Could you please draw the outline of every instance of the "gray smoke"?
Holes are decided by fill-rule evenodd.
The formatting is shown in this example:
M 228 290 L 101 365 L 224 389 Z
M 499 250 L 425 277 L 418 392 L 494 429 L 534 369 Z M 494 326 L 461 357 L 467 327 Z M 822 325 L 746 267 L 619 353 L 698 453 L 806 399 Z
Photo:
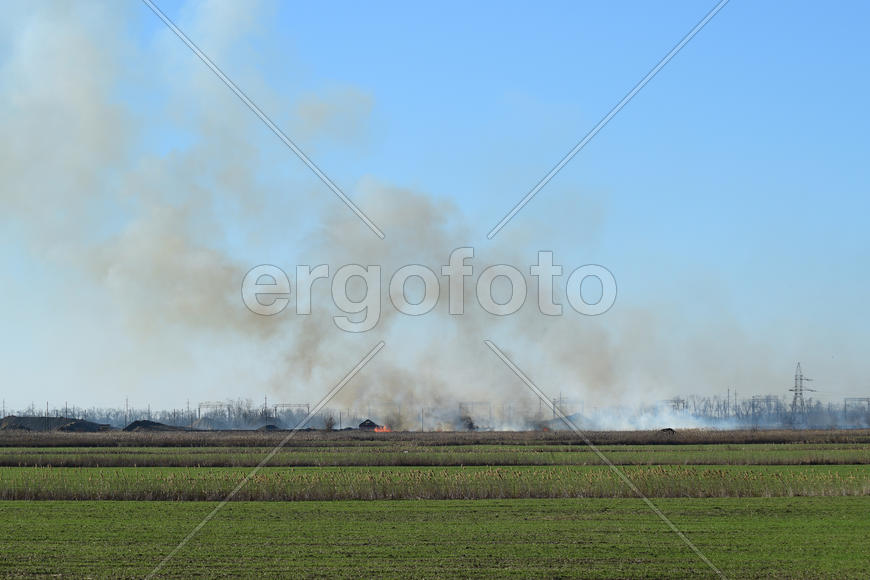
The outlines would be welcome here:
M 555 294 L 566 310 L 561 318 L 538 313 L 536 282 L 528 273 L 540 250 L 553 249 L 566 274 L 578 265 L 576 247 L 549 248 L 537 242 L 554 224 L 576 228 L 584 244 L 597 235 L 606 217 L 599 206 L 577 213 L 563 208 L 558 217 L 529 215 L 491 242 L 448 198 L 369 175 L 344 186 L 358 204 L 388 235 L 380 241 L 345 207 L 168 31 L 161 28 L 144 46 L 133 43 L 127 26 L 152 16 L 136 5 L 44 3 L 9 9 L 0 69 L 0 121 L 7 137 L 0 145 L 0 216 L 19 256 L 26 256 L 25 286 L 47 276 L 59 284 L 61 297 L 44 288 L 37 300 L 53 297 L 56 313 L 36 312 L 41 328 L 23 342 L 45 362 L 8 360 L 11 380 L 27 382 L 30 390 L 98 406 L 106 397 L 164 400 L 169 407 L 188 397 L 194 400 L 269 396 L 276 401 L 315 402 L 380 339 L 388 345 L 335 400 L 335 407 L 376 408 L 396 427 L 416 425 L 420 409 L 428 410 L 433 424 L 457 424 L 461 402 L 488 402 L 504 426 L 527 426 L 540 407 L 529 391 L 482 343 L 491 338 L 551 396 L 580 402 L 587 407 L 649 402 L 687 392 L 720 392 L 733 385 L 762 390 L 788 376 L 778 358 L 732 323 L 695 330 L 677 305 L 629 300 L 601 317 L 582 317 L 564 303 L 564 276 Z M 245 48 L 245 39 L 260 26 L 250 5 L 223 3 L 186 7 L 179 22 L 198 44 L 314 155 L 328 148 L 364 148 L 376 99 L 359 87 L 336 87 L 289 102 L 258 73 L 259 56 Z M 296 316 L 290 309 L 272 318 L 254 315 L 242 305 L 239 286 L 246 271 L 262 262 L 276 264 L 292 276 L 297 264 L 330 264 L 330 279 L 317 282 L 312 315 Z M 380 324 L 362 335 L 341 332 L 332 319 L 339 314 L 327 291 L 336 268 L 351 263 L 382 266 Z M 485 313 L 475 302 L 474 281 L 483 268 L 498 263 L 513 264 L 525 272 L 529 290 L 524 308 L 505 319 Z M 395 312 L 387 296 L 390 275 L 405 264 L 423 264 L 439 274 L 441 301 L 431 314 L 413 318 Z M 475 276 L 465 280 L 465 316 L 447 315 L 448 283 L 439 273 L 454 248 L 475 246 Z M 567 192 L 572 199 L 590 199 L 584 192 Z

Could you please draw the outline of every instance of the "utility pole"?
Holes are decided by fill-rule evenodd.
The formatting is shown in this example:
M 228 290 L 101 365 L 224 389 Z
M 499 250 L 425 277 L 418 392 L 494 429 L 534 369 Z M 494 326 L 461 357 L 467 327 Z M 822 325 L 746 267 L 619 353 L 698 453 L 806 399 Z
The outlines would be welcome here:
M 125 397 L 125 425 L 126 427 L 129 423 L 128 418 L 128 413 L 129 409 L 128 404 L 128 399 L 129 398 Z
M 793 422 L 796 422 L 798 418 L 806 420 L 806 404 L 804 398 L 804 392 L 814 392 L 816 391 L 805 386 L 804 382 L 814 380 L 803 376 L 801 365 L 798 361 L 796 368 L 794 387 L 788 390 L 794 393 L 791 410 Z
M 425 409 L 421 408 L 420 419 L 421 417 L 421 432 L 424 432 L 424 410 Z

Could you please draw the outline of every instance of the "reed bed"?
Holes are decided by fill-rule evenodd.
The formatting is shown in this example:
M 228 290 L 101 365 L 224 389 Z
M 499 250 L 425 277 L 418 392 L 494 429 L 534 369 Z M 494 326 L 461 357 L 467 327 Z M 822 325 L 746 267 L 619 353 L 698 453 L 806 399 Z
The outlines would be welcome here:
M 263 468 L 251 478 L 232 499 L 278 501 L 329 500 L 585 498 L 623 498 L 635 495 L 607 466 L 548 466 L 539 467 L 358 468 Z M 164 500 L 185 501 L 222 499 L 251 472 L 244 469 L 191 468 L 6 468 L 0 471 L 0 500 Z M 870 494 L 870 468 L 862 466 L 752 466 L 625 466 L 624 471 L 641 492 L 648 497 L 691 498 L 826 496 L 861 496 Z
M 131 432 L 114 431 L 93 433 L 28 432 L 11 431 L 0 431 L 0 447 L 269 447 L 277 445 L 289 432 L 229 431 Z M 288 447 L 323 446 L 378 446 L 387 443 L 402 443 L 430 446 L 475 445 L 549 445 L 556 444 L 584 446 L 582 438 L 570 431 L 466 432 L 403 432 L 377 433 L 358 431 L 312 431 L 298 431 L 288 443 Z M 829 443 L 870 444 L 870 429 L 842 430 L 738 430 L 686 429 L 669 436 L 658 431 L 589 431 L 584 434 L 596 445 L 666 445 L 792 443 L 814 444 Z
M 359 447 L 349 446 L 282 448 L 270 462 L 270 466 L 305 467 L 352 466 L 473 466 L 602 465 L 601 459 L 586 446 L 545 445 L 533 446 L 424 446 L 396 443 L 387 445 Z M 623 446 L 604 446 L 600 448 L 613 463 L 621 465 L 870 465 L 870 444 L 771 445 L 749 445 Z M 262 447 L 229 448 L 213 447 L 167 448 L 144 447 L 78 448 L 7 448 L 0 452 L 0 467 L 254 467 L 269 453 L 270 448 Z

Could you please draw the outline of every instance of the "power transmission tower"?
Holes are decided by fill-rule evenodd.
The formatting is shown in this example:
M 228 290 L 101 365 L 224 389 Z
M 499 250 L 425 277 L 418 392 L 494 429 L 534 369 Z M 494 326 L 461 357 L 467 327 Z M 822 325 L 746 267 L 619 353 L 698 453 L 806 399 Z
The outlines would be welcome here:
M 806 420 L 806 405 L 804 397 L 804 392 L 815 392 L 815 390 L 804 385 L 805 382 L 812 381 L 813 379 L 808 378 L 803 375 L 800 363 L 798 361 L 795 372 L 794 387 L 788 390 L 794 393 L 791 409 L 792 420 L 796 422 L 799 419 Z

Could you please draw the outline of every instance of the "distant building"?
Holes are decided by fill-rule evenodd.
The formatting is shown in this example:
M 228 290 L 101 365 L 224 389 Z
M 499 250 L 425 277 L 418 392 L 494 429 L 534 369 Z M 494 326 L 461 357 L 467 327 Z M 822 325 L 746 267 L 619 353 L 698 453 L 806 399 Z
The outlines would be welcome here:
M 373 431 L 381 426 L 368 419 L 359 424 L 359 430 L 364 431 Z

